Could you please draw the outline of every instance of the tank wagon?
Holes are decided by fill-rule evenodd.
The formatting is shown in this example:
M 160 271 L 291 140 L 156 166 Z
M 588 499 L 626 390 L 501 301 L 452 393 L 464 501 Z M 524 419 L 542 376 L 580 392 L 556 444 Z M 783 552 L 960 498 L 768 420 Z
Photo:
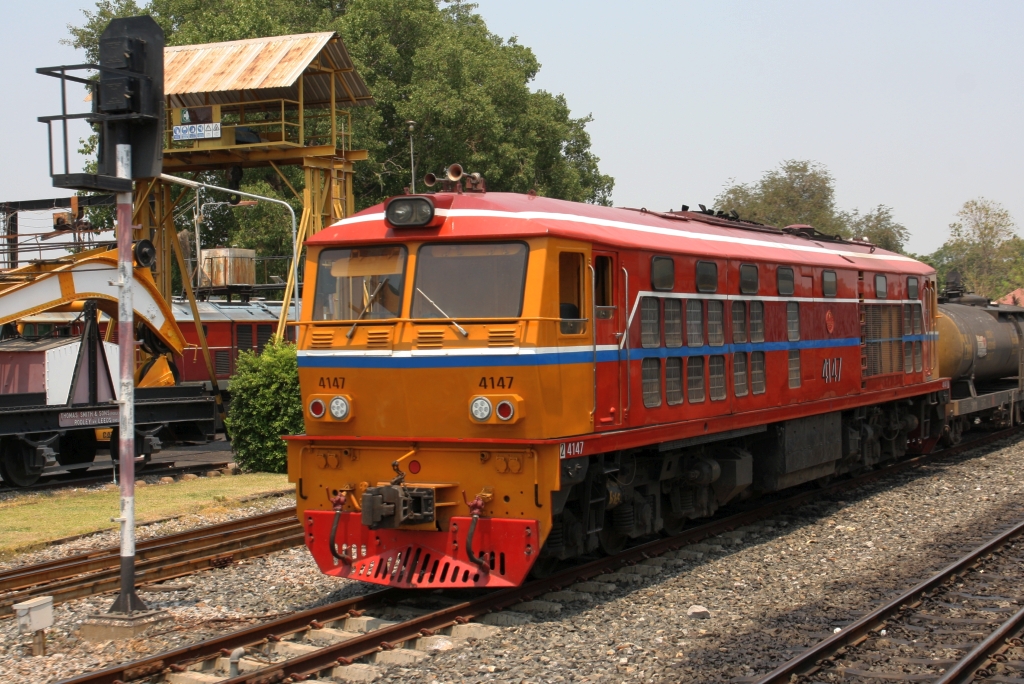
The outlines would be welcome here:
M 306 281 L 297 338 L 306 434 L 288 438 L 288 468 L 308 546 L 324 573 L 380 584 L 409 587 L 511 586 L 575 556 L 618 550 L 632 538 L 675 530 L 728 502 L 858 470 L 914 452 L 928 451 L 949 434 L 956 388 L 973 373 L 975 387 L 1003 348 L 1002 336 L 980 357 L 973 336 L 957 374 L 944 374 L 947 358 L 938 347 L 941 324 L 966 330 L 963 312 L 941 314 L 934 269 L 911 258 L 817 232 L 809 226 L 768 227 L 705 211 L 654 212 L 580 204 L 528 195 L 484 192 L 482 179 L 470 177 L 464 188 L 455 171 L 443 193 L 398 196 L 324 230 L 307 241 Z M 1000 328 L 1015 341 L 1011 355 L 1019 356 L 1019 333 Z M 1016 371 L 1001 360 L 993 375 Z M 990 309 L 969 310 L 993 320 Z M 999 406 L 1020 397 L 1016 389 Z

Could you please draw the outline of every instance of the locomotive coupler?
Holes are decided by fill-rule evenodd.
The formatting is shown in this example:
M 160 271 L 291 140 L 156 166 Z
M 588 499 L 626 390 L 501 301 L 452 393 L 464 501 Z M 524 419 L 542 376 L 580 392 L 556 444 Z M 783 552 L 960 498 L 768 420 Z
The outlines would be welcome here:
M 409 487 L 398 485 L 388 485 L 367 488 L 362 497 L 362 524 L 371 529 L 390 529 L 405 525 L 413 525 L 433 522 L 435 513 L 435 493 L 433 488 L 423 487 Z

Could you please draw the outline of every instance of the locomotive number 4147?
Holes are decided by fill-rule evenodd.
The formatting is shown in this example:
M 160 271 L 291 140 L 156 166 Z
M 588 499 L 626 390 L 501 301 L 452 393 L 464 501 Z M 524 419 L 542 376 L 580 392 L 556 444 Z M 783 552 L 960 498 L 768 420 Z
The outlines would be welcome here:
M 841 356 L 836 358 L 824 359 L 822 370 L 822 378 L 827 383 L 839 382 L 841 378 L 842 362 Z

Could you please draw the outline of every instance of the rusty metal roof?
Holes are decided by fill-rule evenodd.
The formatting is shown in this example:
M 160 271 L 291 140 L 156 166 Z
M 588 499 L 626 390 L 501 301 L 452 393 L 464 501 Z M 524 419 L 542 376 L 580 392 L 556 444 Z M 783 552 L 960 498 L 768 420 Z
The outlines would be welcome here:
M 230 104 L 257 100 L 280 99 L 299 100 L 298 78 L 304 73 L 303 94 L 307 106 L 330 103 L 331 69 L 336 75 L 335 96 L 338 107 L 364 106 L 374 104 L 371 93 L 357 72 L 341 38 L 333 31 L 252 39 L 209 44 L 166 47 L 164 52 L 165 94 L 173 107 Z

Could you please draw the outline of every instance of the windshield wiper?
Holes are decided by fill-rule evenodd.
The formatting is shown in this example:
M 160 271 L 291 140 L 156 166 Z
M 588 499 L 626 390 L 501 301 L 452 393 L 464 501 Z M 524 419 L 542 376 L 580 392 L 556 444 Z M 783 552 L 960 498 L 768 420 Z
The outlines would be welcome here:
M 357 322 L 363 318 L 370 309 L 381 292 L 384 286 L 388 281 L 388 277 L 385 277 L 378 285 L 369 299 L 366 305 L 346 334 L 346 339 L 351 339 L 357 327 Z
M 448 319 L 451 324 L 465 337 L 468 337 L 468 332 L 454 320 L 449 317 L 436 303 L 419 288 L 417 288 L 417 292 L 423 296 L 437 311 L 441 313 L 444 318 Z

